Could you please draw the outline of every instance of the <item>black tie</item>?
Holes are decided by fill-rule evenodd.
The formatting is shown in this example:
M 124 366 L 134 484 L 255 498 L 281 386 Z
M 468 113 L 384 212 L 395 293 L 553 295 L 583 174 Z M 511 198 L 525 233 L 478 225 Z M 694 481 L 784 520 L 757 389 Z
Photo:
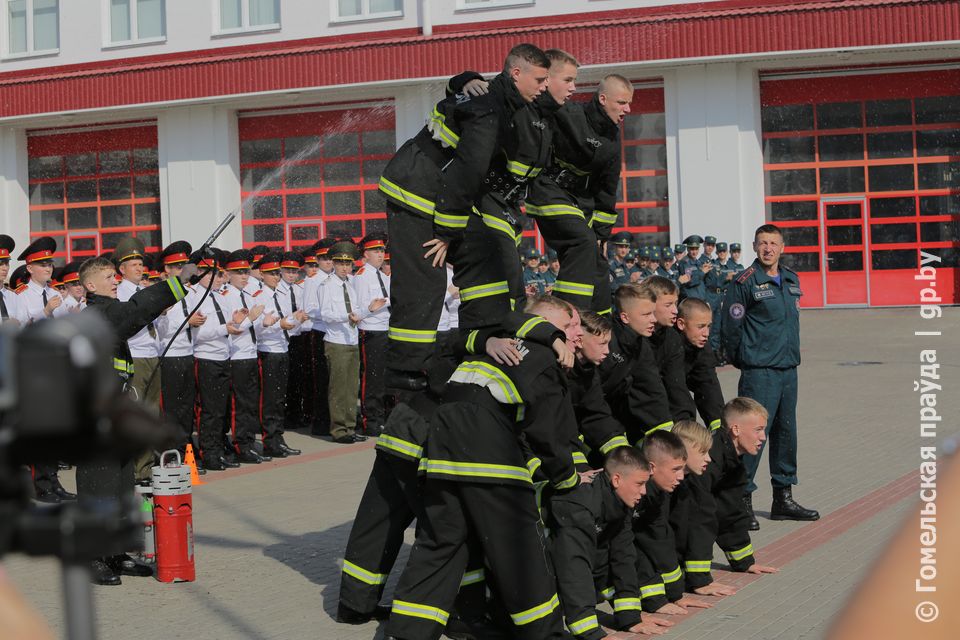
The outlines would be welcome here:
M 153 322 L 151 321 L 147 326 L 148 332 L 151 337 L 152 338 L 156 339 L 157 333 Z M 138 285 L 136 288 L 137 292 L 140 292 L 142 289 L 142 287 Z
M 2 292 L 0 292 L 0 319 L 5 320 L 9 318 L 8 312 Z
M 225 325 L 226 324 L 224 315 L 221 308 L 214 297 L 211 295 L 211 299 L 220 324 Z
M 380 287 L 381 292 L 383 298 L 389 298 L 383 281 L 381 276 L 381 272 L 379 270 L 375 270 Z
M 276 291 L 274 291 L 273 298 L 277 312 L 280 318 L 277 322 L 282 322 L 283 316 Z M 289 341 L 289 334 L 286 329 L 282 329 L 285 338 Z
M 42 291 L 42 300 L 44 308 L 47 306 L 48 302 L 47 292 L 44 288 Z
M 245 301 L 244 293 L 241 289 L 240 292 L 241 304 L 243 309 L 249 309 Z M 249 330 L 253 343 L 256 344 L 256 334 L 253 326 L 249 327 Z
M 189 315 L 189 309 L 185 298 L 181 298 L 181 303 L 183 312 L 186 319 Z M 190 325 L 188 321 L 186 328 L 186 333 L 188 340 L 192 340 L 192 333 Z
M 296 312 L 298 310 L 296 302 L 295 297 L 294 291 L 292 287 L 294 285 L 290 285 L 290 298 L 292 310 L 292 312 Z

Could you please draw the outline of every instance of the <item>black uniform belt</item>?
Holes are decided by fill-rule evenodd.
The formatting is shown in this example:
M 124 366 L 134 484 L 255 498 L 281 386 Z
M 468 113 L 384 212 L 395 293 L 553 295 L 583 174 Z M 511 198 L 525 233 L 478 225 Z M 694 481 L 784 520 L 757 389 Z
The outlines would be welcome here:
M 414 137 L 413 141 L 423 153 L 441 169 L 453 158 L 454 152 L 454 148 L 444 148 L 439 141 L 435 140 L 425 127 Z
M 444 395 L 445 402 L 469 402 L 486 408 L 495 414 L 503 417 L 511 426 L 516 422 L 517 412 L 520 405 L 503 404 L 496 400 L 486 387 L 473 384 L 449 382 Z
M 495 169 L 490 169 L 484 179 L 484 185 L 491 192 L 499 194 L 503 199 L 507 205 L 516 206 L 526 197 L 527 191 L 527 183 L 524 181 L 519 181 L 513 178 L 509 173 Z
M 559 186 L 563 189 L 570 192 L 586 189 L 589 179 L 589 175 L 584 176 L 578 175 L 572 171 L 561 167 L 555 164 L 544 170 L 542 173 L 553 180 Z

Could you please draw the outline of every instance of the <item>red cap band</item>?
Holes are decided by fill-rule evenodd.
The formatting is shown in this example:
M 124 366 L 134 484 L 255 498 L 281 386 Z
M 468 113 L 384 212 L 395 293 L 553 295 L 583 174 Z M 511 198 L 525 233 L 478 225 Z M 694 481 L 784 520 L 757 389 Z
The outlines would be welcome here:
M 363 249 L 365 250 L 379 248 L 385 248 L 385 243 L 381 240 L 372 240 L 364 243 Z
M 27 264 L 38 261 L 52 258 L 53 252 L 49 250 L 45 250 L 33 253 L 26 256 L 25 261 Z
M 215 263 L 212 259 L 204 258 L 197 263 L 198 268 L 215 268 Z
M 245 260 L 239 260 L 226 263 L 226 270 L 249 269 L 251 264 Z
M 299 262 L 291 260 L 286 260 L 280 263 L 280 267 L 286 268 L 299 269 L 301 266 Z
M 8 250 L 4 248 L 0 248 L 0 259 L 9 258 L 10 258 L 10 254 Z
M 269 262 L 260 264 L 259 268 L 260 272 L 277 270 L 280 268 L 281 264 L 277 262 Z
M 163 258 L 163 264 L 168 265 L 180 263 L 188 261 L 189 257 L 186 253 L 177 253 L 168 255 Z

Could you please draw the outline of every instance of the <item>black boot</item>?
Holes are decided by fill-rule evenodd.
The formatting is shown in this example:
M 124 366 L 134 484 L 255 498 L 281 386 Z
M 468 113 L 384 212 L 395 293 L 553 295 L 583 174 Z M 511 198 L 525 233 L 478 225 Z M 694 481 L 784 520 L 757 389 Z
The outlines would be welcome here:
M 794 500 L 792 496 L 792 487 L 774 488 L 774 495 L 771 510 L 771 520 L 785 520 L 814 521 L 819 519 L 819 513 L 815 510 L 805 508 Z
M 752 501 L 752 494 L 747 493 L 743 495 L 743 500 L 750 517 L 750 522 L 748 528 L 751 531 L 758 531 L 760 528 L 759 523 L 756 518 L 753 510 Z
M 91 581 L 95 584 L 109 586 L 121 585 L 121 580 L 119 576 L 105 559 L 101 558 L 94 560 L 91 564 Z

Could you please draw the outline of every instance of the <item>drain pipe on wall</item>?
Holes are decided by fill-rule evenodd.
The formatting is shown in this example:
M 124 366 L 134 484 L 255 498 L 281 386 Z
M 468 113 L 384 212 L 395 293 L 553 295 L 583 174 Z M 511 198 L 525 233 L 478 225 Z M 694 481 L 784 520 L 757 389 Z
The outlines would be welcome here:
M 422 35 L 427 36 L 432 36 L 432 27 L 433 29 L 431 10 L 431 0 L 420 0 L 421 10 Z

